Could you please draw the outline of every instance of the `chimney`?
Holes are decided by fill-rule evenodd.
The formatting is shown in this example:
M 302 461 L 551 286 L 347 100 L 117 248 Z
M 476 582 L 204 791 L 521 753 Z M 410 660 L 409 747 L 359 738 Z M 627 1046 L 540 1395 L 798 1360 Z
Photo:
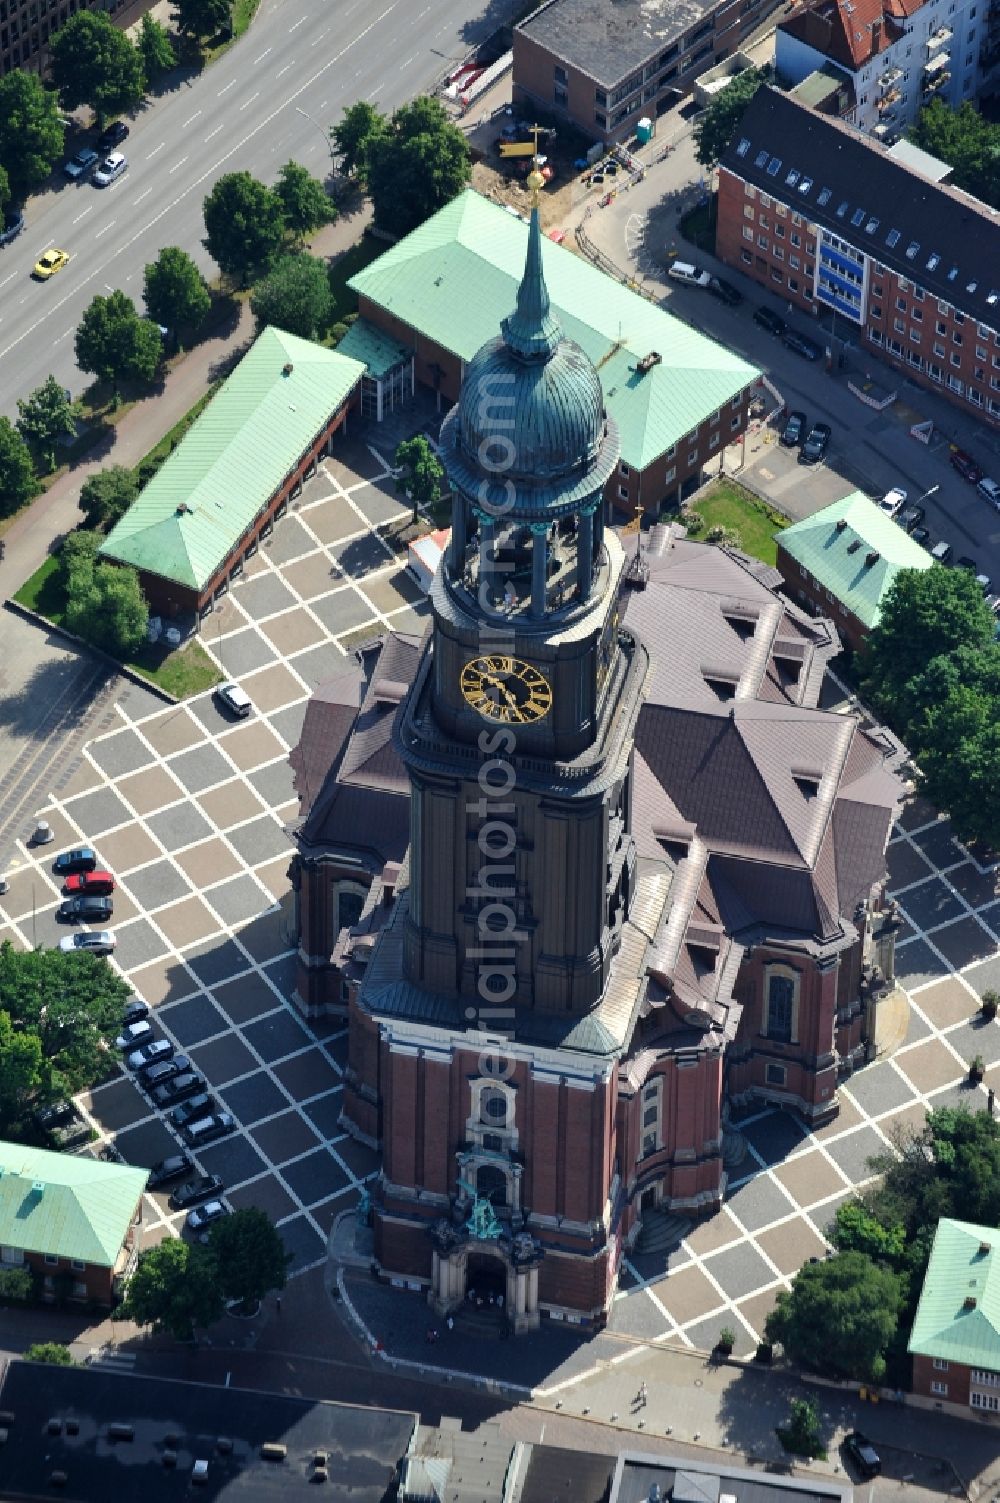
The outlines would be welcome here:
M 282 369 L 282 376 L 287 377 L 291 375 L 294 367 L 292 362 L 286 362 Z
M 975 1296 L 970 1295 L 965 1297 L 963 1304 L 963 1308 L 966 1310 L 974 1310 L 978 1304 Z
M 979 1253 L 982 1257 L 988 1255 L 992 1249 L 992 1244 L 987 1241 L 981 1241 L 979 1245 Z
M 871 567 L 879 561 L 880 556 L 877 551 L 871 551 L 866 556 L 865 563 L 867 567 Z
M 882 19 L 880 17 L 871 23 L 872 55 L 877 55 L 880 49 L 882 25 Z
M 847 528 L 847 519 L 841 518 L 836 521 L 836 531 L 841 532 Z

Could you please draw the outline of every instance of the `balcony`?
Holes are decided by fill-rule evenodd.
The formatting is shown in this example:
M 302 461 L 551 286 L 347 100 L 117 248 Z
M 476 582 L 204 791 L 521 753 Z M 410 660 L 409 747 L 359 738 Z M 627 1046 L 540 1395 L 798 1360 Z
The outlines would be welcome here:
M 889 93 L 885 95 L 877 101 L 877 107 L 880 117 L 885 118 L 892 112 L 892 108 L 901 99 L 901 92 L 897 89 L 892 89 Z
M 937 52 L 924 66 L 924 84 L 926 88 L 932 77 L 945 69 L 950 59 L 950 55 L 945 52 Z
M 938 71 L 929 79 L 925 83 L 921 94 L 926 101 L 949 83 L 952 75 L 949 71 Z
M 951 29 L 946 26 L 942 26 L 927 38 L 925 43 L 928 53 L 932 53 L 943 46 L 952 39 L 953 33 Z
M 890 67 L 878 78 L 878 87 L 884 89 L 892 89 L 897 83 L 903 79 L 904 73 L 902 69 L 894 67 Z

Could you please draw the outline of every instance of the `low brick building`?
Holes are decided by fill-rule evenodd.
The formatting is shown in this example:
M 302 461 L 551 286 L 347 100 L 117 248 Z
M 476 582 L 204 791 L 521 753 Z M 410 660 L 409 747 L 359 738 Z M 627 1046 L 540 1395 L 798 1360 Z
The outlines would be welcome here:
M 834 312 L 836 346 L 849 340 L 863 362 L 882 360 L 904 377 L 1000 428 L 1000 220 L 994 210 L 938 179 L 949 170 L 922 153 L 915 159 L 887 148 L 834 119 L 813 112 L 790 96 L 765 86 L 750 103 L 719 166 L 717 255 L 798 309 L 814 314 Z
M 882 601 L 902 569 L 926 570 L 935 566 L 928 553 L 868 497 L 856 491 L 776 533 L 777 565 L 789 594 L 815 613 L 833 617 L 840 635 L 853 652 L 862 649 L 869 631 L 879 622 Z
M 940 1403 L 988 1415 L 1000 1415 L 1000 1230 L 945 1218 L 939 1221 L 908 1347 L 913 1360 L 913 1391 Z
M 99 11 L 109 15 L 121 27 L 131 26 L 149 7 L 153 0 L 61 0 L 39 4 L 37 0 L 0 0 L 0 77 L 15 68 L 45 72 L 48 65 L 48 41 L 69 18 L 80 10 Z
M 262 333 L 101 546 L 100 558 L 136 567 L 151 613 L 169 617 L 206 613 L 225 592 L 325 454 L 329 453 L 336 433 L 346 428 L 348 409 L 357 401 L 365 367 L 361 362 L 269 326 Z
M 147 1178 L 147 1170 L 0 1141 L 0 1268 L 27 1268 L 34 1275 L 41 1297 L 111 1305 L 122 1283 L 126 1280 L 137 1257 L 142 1198 Z

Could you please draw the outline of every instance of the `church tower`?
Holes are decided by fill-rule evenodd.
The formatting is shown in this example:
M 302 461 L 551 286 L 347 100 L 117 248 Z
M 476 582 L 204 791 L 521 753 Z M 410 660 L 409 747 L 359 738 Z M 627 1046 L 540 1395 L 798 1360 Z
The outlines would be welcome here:
M 566 337 L 551 309 L 543 271 L 541 228 L 535 207 L 516 307 L 465 371 L 460 398 L 441 426 L 441 451 L 453 492 L 452 547 L 432 589 L 433 647 L 400 725 L 399 748 L 411 780 L 410 908 L 406 936 L 406 977 L 427 990 L 470 998 L 470 1003 L 582 1014 L 598 1003 L 633 891 L 635 858 L 630 832 L 631 748 L 646 655 L 620 627 L 617 602 L 624 559 L 618 539 L 604 528 L 603 491 L 620 458 L 617 430 L 606 411 L 598 373 L 580 346 Z

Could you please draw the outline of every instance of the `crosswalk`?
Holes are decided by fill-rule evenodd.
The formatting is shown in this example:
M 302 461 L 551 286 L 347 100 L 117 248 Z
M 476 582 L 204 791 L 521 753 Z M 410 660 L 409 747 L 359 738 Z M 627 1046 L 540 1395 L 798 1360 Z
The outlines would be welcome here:
M 137 1356 L 133 1353 L 120 1351 L 116 1348 L 106 1346 L 92 1349 L 87 1359 L 87 1365 L 93 1368 L 116 1371 L 122 1373 L 133 1373 Z

